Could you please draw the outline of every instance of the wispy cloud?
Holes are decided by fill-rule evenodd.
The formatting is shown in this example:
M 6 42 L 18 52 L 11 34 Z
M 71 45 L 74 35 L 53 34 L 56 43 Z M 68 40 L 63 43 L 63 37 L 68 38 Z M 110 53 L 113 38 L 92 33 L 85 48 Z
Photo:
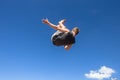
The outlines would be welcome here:
M 96 70 L 92 70 L 88 73 L 87 73 L 84 75 L 88 78 L 101 80 L 105 79 L 109 79 L 112 75 L 112 74 L 116 72 L 111 68 L 104 66 L 103 65 L 100 69 Z M 110 79 L 113 80 L 117 80 L 115 79 Z

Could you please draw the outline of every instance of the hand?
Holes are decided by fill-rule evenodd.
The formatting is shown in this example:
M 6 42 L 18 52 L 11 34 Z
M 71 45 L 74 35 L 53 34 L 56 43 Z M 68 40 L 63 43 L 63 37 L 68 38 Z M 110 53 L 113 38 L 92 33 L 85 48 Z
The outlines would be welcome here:
M 65 45 L 64 48 L 65 50 L 69 50 L 72 46 L 72 44 L 68 44 L 70 45 Z
M 50 23 L 49 22 L 49 20 L 47 19 L 42 19 L 42 22 L 46 24 Z

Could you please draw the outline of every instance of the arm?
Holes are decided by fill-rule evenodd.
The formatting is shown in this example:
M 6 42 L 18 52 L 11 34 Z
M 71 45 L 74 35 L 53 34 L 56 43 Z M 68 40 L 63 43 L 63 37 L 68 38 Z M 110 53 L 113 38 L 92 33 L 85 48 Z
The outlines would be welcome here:
M 69 32 L 69 30 L 64 28 L 65 29 L 58 27 L 61 25 L 56 26 L 58 25 L 55 25 L 48 21 L 48 19 L 43 19 L 42 22 L 46 24 L 56 30 L 58 30 L 62 32 Z
M 68 45 L 65 45 L 64 48 L 65 50 L 69 50 L 72 46 L 72 44 Z

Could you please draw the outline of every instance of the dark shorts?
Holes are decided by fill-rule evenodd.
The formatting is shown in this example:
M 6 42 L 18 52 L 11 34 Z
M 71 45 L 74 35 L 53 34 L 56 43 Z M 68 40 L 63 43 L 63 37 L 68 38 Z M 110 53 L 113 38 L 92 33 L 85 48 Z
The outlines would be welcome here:
M 72 32 L 65 33 L 61 32 L 62 33 L 56 34 L 58 35 L 54 34 L 51 39 L 53 44 L 57 46 L 61 46 L 65 45 L 74 44 L 75 42 L 75 38 L 72 33 Z

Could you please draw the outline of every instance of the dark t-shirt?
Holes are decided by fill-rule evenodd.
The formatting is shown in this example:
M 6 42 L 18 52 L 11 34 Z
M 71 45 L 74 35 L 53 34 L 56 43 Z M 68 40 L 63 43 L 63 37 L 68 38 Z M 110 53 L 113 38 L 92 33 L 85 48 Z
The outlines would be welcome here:
M 63 32 L 57 31 L 52 35 L 51 39 L 54 45 L 59 46 L 67 45 L 72 44 L 76 43 L 75 42 L 75 37 L 74 37 L 72 32 L 65 33 Z

